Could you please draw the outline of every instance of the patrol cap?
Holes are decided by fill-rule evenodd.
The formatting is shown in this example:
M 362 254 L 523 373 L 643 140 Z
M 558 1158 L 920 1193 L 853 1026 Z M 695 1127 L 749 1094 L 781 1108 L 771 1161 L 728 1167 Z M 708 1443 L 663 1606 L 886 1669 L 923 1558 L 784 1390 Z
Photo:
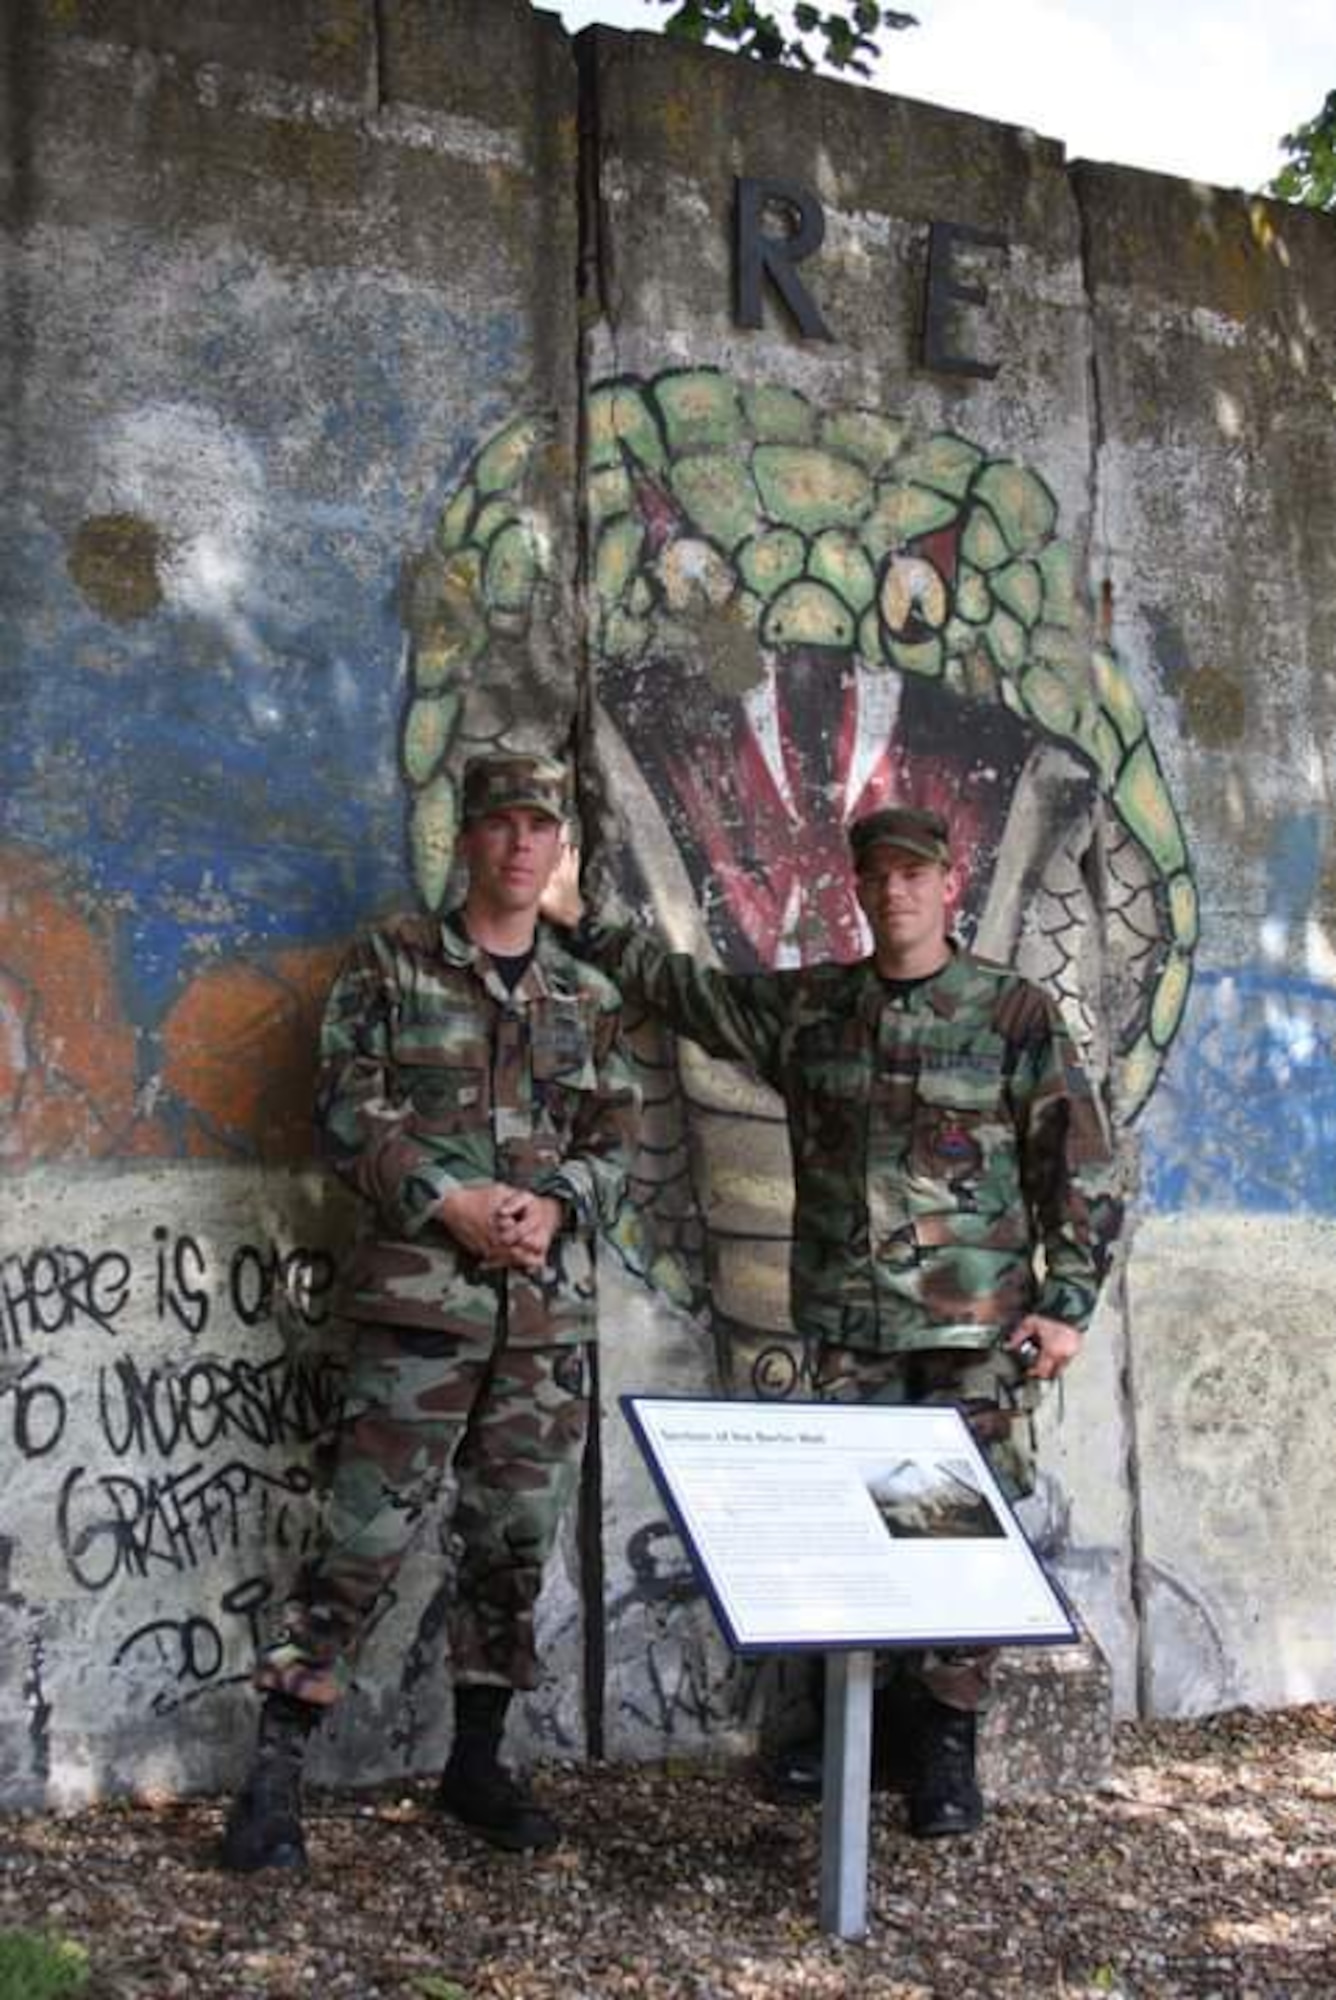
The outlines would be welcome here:
M 872 849 L 883 846 L 894 847 L 922 859 L 948 866 L 951 859 L 949 826 L 942 816 L 930 810 L 910 807 L 888 807 L 867 814 L 850 824 L 849 837 L 856 870 L 861 869 Z
M 484 815 L 521 807 L 562 822 L 567 816 L 569 787 L 567 768 L 557 760 L 540 755 L 511 752 L 478 755 L 467 760 L 463 773 L 462 818 L 465 826 Z

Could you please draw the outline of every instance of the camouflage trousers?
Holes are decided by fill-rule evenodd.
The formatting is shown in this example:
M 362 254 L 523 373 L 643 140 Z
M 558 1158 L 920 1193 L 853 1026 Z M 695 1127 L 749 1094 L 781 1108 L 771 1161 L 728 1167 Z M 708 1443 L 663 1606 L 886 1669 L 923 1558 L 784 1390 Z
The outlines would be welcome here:
M 365 1324 L 359 1330 L 333 1484 L 326 1544 L 298 1578 L 282 1630 L 260 1658 L 254 1685 L 324 1706 L 338 1699 L 349 1679 L 351 1657 L 391 1586 L 420 1522 L 437 1501 L 448 1472 L 458 1482 L 452 1526 L 460 1557 L 447 1624 L 454 1681 L 532 1688 L 537 1682 L 533 1611 L 561 1517 L 575 1490 L 587 1421 L 589 1368 L 583 1346 L 513 1347 L 502 1329 L 462 1333 Z
M 1038 1400 L 1038 1386 L 1024 1377 L 1011 1357 L 999 1349 L 936 1349 L 887 1354 L 824 1346 L 817 1355 L 814 1390 L 819 1401 L 902 1406 L 957 1404 L 1005 1496 L 1014 1502 L 1033 1491 L 1035 1471 L 1033 1416 Z M 920 1685 L 935 1699 L 953 1708 L 975 1711 L 987 1704 L 998 1649 L 975 1647 L 897 1652 L 882 1676 L 883 1684 L 899 1678 Z

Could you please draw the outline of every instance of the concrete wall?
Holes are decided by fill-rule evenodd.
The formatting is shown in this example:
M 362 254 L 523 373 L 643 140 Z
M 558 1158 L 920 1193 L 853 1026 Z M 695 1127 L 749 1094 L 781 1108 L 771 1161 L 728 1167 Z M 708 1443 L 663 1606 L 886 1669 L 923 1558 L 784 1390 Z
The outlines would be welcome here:
M 260 1626 L 313 1527 L 311 1458 L 333 1414 L 327 1369 L 312 1382 L 311 1328 L 338 1355 L 327 1312 L 328 1256 L 348 1225 L 310 1161 L 311 1036 L 332 965 L 359 922 L 412 901 L 410 866 L 449 858 L 449 795 L 424 713 L 405 735 L 405 631 L 436 578 L 435 514 L 480 441 L 519 408 L 543 410 L 550 443 L 527 477 L 525 541 L 561 550 L 539 604 L 504 644 L 525 675 L 524 729 L 563 740 L 576 702 L 570 615 L 575 461 L 576 77 L 566 38 L 526 6 L 99 5 L 4 10 L 7 504 L 3 516 L 5 832 L 0 864 L 3 1323 L 1 1794 L 17 1801 L 139 1783 L 216 1783 L 250 1730 L 239 1688 Z M 439 1639 L 440 1551 L 424 1549 L 365 1659 L 361 1686 L 326 1753 L 333 1766 L 368 1773 L 439 1756 L 449 1720 Z M 582 1742 L 579 1593 L 562 1568 L 554 1577 L 551 1724 L 562 1742 Z M 467 719 L 480 739 L 512 726 L 495 702 Z M 408 814 L 405 764 L 424 780 L 420 811 Z
M 891 793 L 949 806 L 970 845 L 966 930 L 1058 992 L 1114 1107 L 1138 1201 L 1130 1254 L 1048 1430 L 1034 1529 L 1111 1661 L 1119 1704 L 1166 1711 L 1333 1694 L 1324 1393 L 1336 1363 L 1324 1305 L 1333 1245 L 1327 695 L 1336 603 L 1332 527 L 1335 235 L 1329 220 L 1117 170 L 1071 168 L 1054 142 L 922 106 L 604 31 L 571 42 L 520 0 L 182 9 L 152 0 L 27 0 L 4 17 L 7 507 L 0 521 L 6 804 L 0 860 L 0 1715 L 0 1798 L 19 1804 L 107 1789 L 222 1783 L 249 1723 L 239 1683 L 317 1511 L 344 1339 L 325 1303 L 347 1212 L 314 1164 L 306 1107 L 321 993 L 344 941 L 379 911 L 448 897 L 457 769 L 483 743 L 577 744 L 592 855 L 608 888 L 680 941 L 740 966 L 857 950 L 839 829 L 858 805 Z M 516 1728 L 521 1748 L 640 1755 L 735 1741 L 751 1688 L 724 1655 L 615 1409 L 626 1387 L 786 1393 L 802 1380 L 785 1313 L 783 1135 L 762 1093 L 638 1028 L 650 1107 L 634 1228 L 605 1265 L 600 1445 L 544 1603 L 549 1679 Z M 321 1752 L 331 1774 L 431 1765 L 449 1733 L 438 1611 L 449 1568 L 429 1532 L 362 1657 L 358 1689 Z M 825 244 L 798 268 L 830 338 L 806 336 L 768 283 L 759 328 L 736 323 L 735 177 L 796 183 L 823 207 Z
M 1076 181 L 1085 214 L 1098 381 L 1098 558 L 1116 640 L 1144 692 L 1188 828 L 1203 917 L 1196 981 L 1170 1067 L 1143 1120 L 1143 1215 L 1130 1264 L 1129 1353 L 1136 1487 L 1143 1518 L 1145 1695 L 1162 1711 L 1331 1696 L 1336 1674 L 1331 1566 L 1324 1552 L 1334 1473 L 1324 1431 L 1336 1353 L 1328 1305 L 1336 1198 L 1333 1103 L 1332 719 L 1336 687 L 1336 560 L 1331 515 L 1336 465 L 1336 227 L 1329 218 L 1141 175 L 1083 168 Z

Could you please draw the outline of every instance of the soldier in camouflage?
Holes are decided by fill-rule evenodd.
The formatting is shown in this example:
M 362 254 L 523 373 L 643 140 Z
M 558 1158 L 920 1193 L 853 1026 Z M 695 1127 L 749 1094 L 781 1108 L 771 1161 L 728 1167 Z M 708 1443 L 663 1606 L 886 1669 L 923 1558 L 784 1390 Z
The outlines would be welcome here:
M 1055 1378 L 1078 1353 L 1122 1217 L 1101 1111 L 1053 1002 L 1020 975 L 967 954 L 948 938 L 947 921 L 959 889 L 945 821 L 932 812 L 892 806 L 853 823 L 850 835 L 858 898 L 871 929 L 874 952 L 860 963 L 730 975 L 665 950 L 643 932 L 584 921 L 573 942 L 636 1000 L 712 1055 L 750 1065 L 784 1098 L 794 1166 L 791 1317 L 814 1358 L 816 1394 L 832 1401 L 960 1404 L 1008 1495 L 1021 1498 L 1034 1484 L 1032 1417 L 1040 1382 Z M 910 1795 L 911 1828 L 922 1836 L 971 1831 L 983 1809 L 975 1774 L 975 1716 L 988 1694 L 992 1654 L 942 1650 L 904 1661 L 917 1748 Z M 820 1789 L 819 1747 L 809 1744 L 785 1761 L 787 1790 Z M 577 908 L 568 889 L 553 898 L 553 912 L 571 919 Z
M 553 1845 L 558 1829 L 498 1762 L 511 1693 L 536 1685 L 534 1606 L 559 1521 L 575 1486 L 587 1419 L 586 1345 L 595 1333 L 594 1234 L 616 1216 L 637 1120 L 637 1094 L 621 1050 L 617 991 L 605 976 L 569 956 L 536 914 L 558 854 L 568 797 L 565 769 L 547 759 L 514 755 L 474 759 L 465 769 L 460 849 L 470 869 L 466 900 L 443 921 L 414 917 L 373 931 L 350 951 L 329 996 L 322 1032 L 318 1115 L 334 1167 L 365 1199 L 370 1227 L 343 1277 L 341 1310 L 358 1325 L 325 1548 L 298 1580 L 285 1629 L 262 1658 L 254 1680 L 264 1696 L 257 1758 L 227 1822 L 223 1861 L 237 1870 L 304 1865 L 299 1776 L 307 1734 L 343 1690 L 355 1645 L 396 1574 L 418 1523 L 452 1468 L 458 1486 L 453 1525 L 461 1552 L 449 1628 L 456 1729 L 437 1804 L 499 1846 L 522 1849 Z

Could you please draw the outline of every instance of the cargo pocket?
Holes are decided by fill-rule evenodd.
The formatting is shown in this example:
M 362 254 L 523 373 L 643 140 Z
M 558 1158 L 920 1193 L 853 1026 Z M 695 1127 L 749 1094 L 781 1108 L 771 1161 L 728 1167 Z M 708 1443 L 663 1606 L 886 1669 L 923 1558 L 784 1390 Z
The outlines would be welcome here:
M 486 1123 L 490 1109 L 489 1069 L 486 1049 L 481 1044 L 451 1045 L 449 1061 L 442 1060 L 439 1050 L 398 1050 L 395 1059 L 401 1088 L 415 1115 L 416 1125 L 421 1132 L 451 1134 L 476 1129 Z
M 955 1190 L 986 1190 L 992 1170 L 1002 1155 L 1013 1151 L 1013 1142 L 997 1092 L 989 1090 L 986 1078 L 921 1075 L 917 1083 L 913 1115 L 911 1157 L 912 1171 L 925 1179 L 945 1184 Z

